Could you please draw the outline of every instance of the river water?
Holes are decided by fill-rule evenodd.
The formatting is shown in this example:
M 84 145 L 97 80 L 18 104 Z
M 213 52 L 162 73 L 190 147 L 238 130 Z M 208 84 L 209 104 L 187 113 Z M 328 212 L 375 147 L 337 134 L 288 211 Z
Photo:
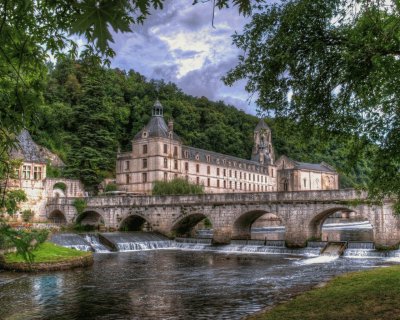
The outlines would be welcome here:
M 103 253 L 95 253 L 95 262 L 92 267 L 60 272 L 28 274 L 0 272 L 0 319 L 150 319 L 238 319 L 285 300 L 294 295 L 344 272 L 366 269 L 393 264 L 383 258 L 378 259 L 315 257 L 291 255 L 229 253 L 221 251 L 174 250 L 153 250 L 129 252 Z

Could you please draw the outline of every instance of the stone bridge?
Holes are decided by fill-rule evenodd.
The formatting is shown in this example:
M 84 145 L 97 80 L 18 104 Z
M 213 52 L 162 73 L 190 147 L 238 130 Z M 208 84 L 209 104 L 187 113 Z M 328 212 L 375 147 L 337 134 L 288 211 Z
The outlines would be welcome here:
M 118 229 L 122 226 L 128 226 L 130 230 L 137 230 L 146 222 L 151 229 L 171 237 L 177 235 L 187 234 L 194 226 L 205 218 L 209 219 L 213 227 L 213 243 L 229 243 L 231 239 L 250 239 L 250 231 L 252 223 L 266 213 L 270 213 L 285 226 L 285 239 L 288 246 L 297 247 L 305 246 L 308 239 L 317 239 L 321 237 L 322 224 L 327 217 L 333 213 L 339 211 L 356 212 L 370 222 L 373 227 L 373 239 L 377 246 L 392 246 L 398 244 L 400 240 L 400 218 L 393 214 L 392 203 L 388 201 L 379 204 L 371 204 L 367 199 L 367 195 L 354 190 L 334 190 L 332 191 L 274 192 L 268 193 L 240 193 L 173 196 L 132 196 L 128 195 L 88 197 L 84 198 L 87 205 L 82 213 L 78 214 L 74 204 L 77 198 L 54 198 L 49 200 L 46 209 L 48 218 L 54 215 L 63 215 L 68 223 L 79 222 L 92 224 L 101 223 L 111 229 Z

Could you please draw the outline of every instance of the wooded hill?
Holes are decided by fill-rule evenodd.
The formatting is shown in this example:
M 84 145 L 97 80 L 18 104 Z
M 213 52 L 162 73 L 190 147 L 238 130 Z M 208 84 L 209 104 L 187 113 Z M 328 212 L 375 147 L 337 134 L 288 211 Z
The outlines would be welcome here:
M 249 159 L 253 143 L 253 131 L 259 119 L 222 102 L 213 102 L 204 97 L 196 98 L 183 93 L 175 84 L 149 80 L 133 70 L 126 71 L 115 69 L 104 68 L 89 62 L 63 60 L 54 65 L 49 65 L 49 71 L 43 103 L 38 110 L 36 120 L 31 129 L 34 140 L 59 155 L 67 165 L 62 172 L 50 167 L 48 171 L 51 176 L 61 175 L 81 179 L 89 189 L 96 190 L 96 186 L 105 178 L 114 176 L 116 153 L 119 147 L 123 150 L 129 150 L 132 137 L 147 123 L 151 116 L 151 109 L 156 99 L 160 100 L 164 107 L 164 118 L 174 120 L 174 129 L 187 145 Z M 327 136 L 315 128 L 299 129 L 293 121 L 282 119 L 265 119 L 272 131 L 276 157 L 284 154 L 298 161 L 318 163 L 324 161 L 335 167 L 341 173 L 341 187 L 352 187 L 364 183 L 369 164 L 367 156 L 358 153 L 354 146 L 355 137 L 347 136 Z

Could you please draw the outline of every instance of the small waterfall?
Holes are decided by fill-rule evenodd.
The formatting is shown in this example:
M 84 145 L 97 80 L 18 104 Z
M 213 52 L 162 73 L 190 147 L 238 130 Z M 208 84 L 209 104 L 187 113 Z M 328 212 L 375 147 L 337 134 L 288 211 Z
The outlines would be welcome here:
M 52 235 L 50 241 L 61 246 L 71 248 L 82 251 L 93 251 L 93 249 L 90 244 L 77 234 L 70 234 L 67 233 L 63 234 L 56 234 Z
M 292 249 L 284 247 L 272 246 L 242 245 L 229 244 L 231 245 L 217 246 L 211 246 L 206 249 L 208 250 L 221 252 L 232 253 L 248 253 L 271 254 L 284 254 L 299 255 L 314 256 L 319 254 L 319 249 L 310 248 L 296 249 Z
M 349 249 L 364 249 L 362 250 L 369 249 L 375 249 L 375 246 L 373 242 L 369 242 L 353 241 L 349 241 L 347 247 Z
M 105 243 L 116 250 L 121 252 L 132 251 L 148 250 L 161 249 L 174 248 L 175 242 L 170 240 L 164 236 L 156 233 L 150 232 L 117 232 L 113 233 L 101 233 L 100 236 L 103 243 Z
M 85 234 L 83 235 L 82 235 L 86 242 L 87 241 L 89 243 L 95 252 L 103 253 L 110 252 L 110 251 L 106 246 L 101 243 L 98 235 L 96 234 Z
M 231 244 L 236 245 L 243 245 L 258 246 L 262 246 L 281 247 L 285 247 L 285 241 L 283 240 L 233 240 L 232 239 Z
M 179 243 L 183 243 L 200 244 L 211 245 L 212 243 L 212 239 L 204 238 L 181 238 L 177 237 L 179 238 L 175 238 L 175 242 Z

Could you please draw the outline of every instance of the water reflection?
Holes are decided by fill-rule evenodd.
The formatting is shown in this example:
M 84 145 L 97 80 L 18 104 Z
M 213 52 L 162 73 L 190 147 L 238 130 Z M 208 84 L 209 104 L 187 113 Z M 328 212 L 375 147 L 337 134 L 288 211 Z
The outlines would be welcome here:
M 306 257 L 283 255 L 258 255 L 187 251 L 163 250 L 122 253 L 96 254 L 94 266 L 87 269 L 25 276 L 4 272 L 0 273 L 0 319 L 7 319 L 239 319 L 246 315 L 283 300 L 292 295 L 340 273 L 381 265 L 385 262 L 378 259 L 338 259 L 329 263 L 305 265 L 302 261 L 306 261 Z

